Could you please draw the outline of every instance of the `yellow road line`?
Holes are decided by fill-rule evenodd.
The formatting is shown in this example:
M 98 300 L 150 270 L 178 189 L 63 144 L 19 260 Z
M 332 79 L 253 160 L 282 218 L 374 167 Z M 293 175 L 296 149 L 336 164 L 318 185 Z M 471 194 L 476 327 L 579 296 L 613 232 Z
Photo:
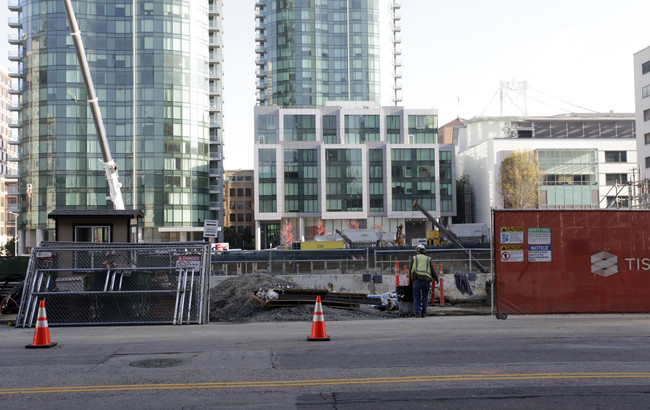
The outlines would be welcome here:
M 601 378 L 605 379 L 626 378 L 650 378 L 650 373 L 630 372 L 628 373 L 549 373 L 527 374 L 494 374 L 488 375 L 482 374 L 419 376 L 372 378 L 362 378 L 307 380 L 262 381 L 256 382 L 219 382 L 197 383 L 161 384 L 78 386 L 58 387 L 45 387 L 6 389 L 0 390 L 0 395 L 24 394 L 59 393 L 118 391 L 200 389 L 225 389 L 273 387 L 346 385 L 371 384 L 402 383 L 433 382 L 460 381 L 484 381 L 517 380 L 568 379 L 588 379 Z

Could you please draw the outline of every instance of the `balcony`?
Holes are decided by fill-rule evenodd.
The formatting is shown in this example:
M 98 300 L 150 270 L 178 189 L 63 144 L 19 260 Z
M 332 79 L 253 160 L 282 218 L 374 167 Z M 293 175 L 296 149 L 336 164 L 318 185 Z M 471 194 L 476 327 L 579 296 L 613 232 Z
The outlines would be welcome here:
M 22 28 L 22 24 L 20 22 L 18 18 L 11 18 L 8 20 L 8 24 L 10 28 L 16 29 L 20 29 Z
M 221 203 L 219 202 L 210 202 L 209 205 L 211 211 L 221 211 L 222 209 Z
M 259 46 L 255 48 L 256 55 L 257 54 L 263 55 L 267 52 L 265 47 L 261 47 Z
M 13 79 L 18 79 L 23 78 L 22 72 L 18 71 L 14 72 L 9 72 L 8 76 Z
M 14 128 L 14 129 L 22 127 L 19 120 L 11 119 L 8 124 L 9 126 L 9 128 Z
M 9 61 L 14 62 L 19 62 L 21 59 L 21 54 L 17 52 L 10 52 L 9 51 L 8 56 Z
M 9 44 L 14 45 L 21 45 L 22 43 L 22 37 L 17 34 L 11 34 L 8 36 L 8 40 Z
M 13 102 L 9 107 L 9 111 L 15 112 L 19 112 L 21 107 L 21 104 L 18 102 Z
M 7 5 L 8 5 L 8 9 L 13 12 L 21 12 L 22 10 L 22 6 L 21 8 L 19 0 L 8 0 Z
M 212 166 L 209 170 L 209 176 L 212 177 L 222 177 L 223 173 L 223 170 L 219 168 L 212 168 Z

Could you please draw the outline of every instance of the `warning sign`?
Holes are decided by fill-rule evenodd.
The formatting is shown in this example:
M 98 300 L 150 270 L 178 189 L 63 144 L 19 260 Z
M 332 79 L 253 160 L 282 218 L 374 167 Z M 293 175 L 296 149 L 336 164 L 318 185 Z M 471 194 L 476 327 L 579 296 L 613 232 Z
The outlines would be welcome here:
M 501 245 L 501 262 L 524 262 L 524 249 L 523 245 Z
M 191 270 L 200 270 L 201 266 L 201 257 L 198 255 L 182 255 L 177 257 L 176 268 Z
M 528 258 L 529 262 L 552 262 L 551 253 L 551 245 L 528 245 Z
M 551 244 L 551 228 L 540 228 L 534 227 L 536 228 L 528 228 L 528 244 Z
M 501 227 L 500 234 L 501 232 L 501 243 L 504 244 L 508 243 L 515 244 L 524 244 L 524 227 Z

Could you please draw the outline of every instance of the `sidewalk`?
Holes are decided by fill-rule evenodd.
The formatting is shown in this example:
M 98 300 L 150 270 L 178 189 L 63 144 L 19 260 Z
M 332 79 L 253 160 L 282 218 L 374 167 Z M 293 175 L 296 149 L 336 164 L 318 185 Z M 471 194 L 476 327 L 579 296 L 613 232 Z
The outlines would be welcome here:
M 491 315 L 491 307 L 483 304 L 447 304 L 444 306 L 434 305 L 436 306 L 429 305 L 426 313 L 430 316 L 470 316 Z M 11 323 L 15 325 L 17 314 L 0 314 L 0 326 L 8 325 Z

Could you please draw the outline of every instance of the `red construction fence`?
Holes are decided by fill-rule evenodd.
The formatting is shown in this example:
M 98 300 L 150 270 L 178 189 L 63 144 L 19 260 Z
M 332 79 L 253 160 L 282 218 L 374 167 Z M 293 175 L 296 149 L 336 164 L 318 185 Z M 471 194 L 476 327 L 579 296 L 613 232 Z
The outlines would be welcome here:
M 650 211 L 644 210 L 499 210 L 493 212 L 496 310 L 498 314 L 601 313 L 650 313 Z

